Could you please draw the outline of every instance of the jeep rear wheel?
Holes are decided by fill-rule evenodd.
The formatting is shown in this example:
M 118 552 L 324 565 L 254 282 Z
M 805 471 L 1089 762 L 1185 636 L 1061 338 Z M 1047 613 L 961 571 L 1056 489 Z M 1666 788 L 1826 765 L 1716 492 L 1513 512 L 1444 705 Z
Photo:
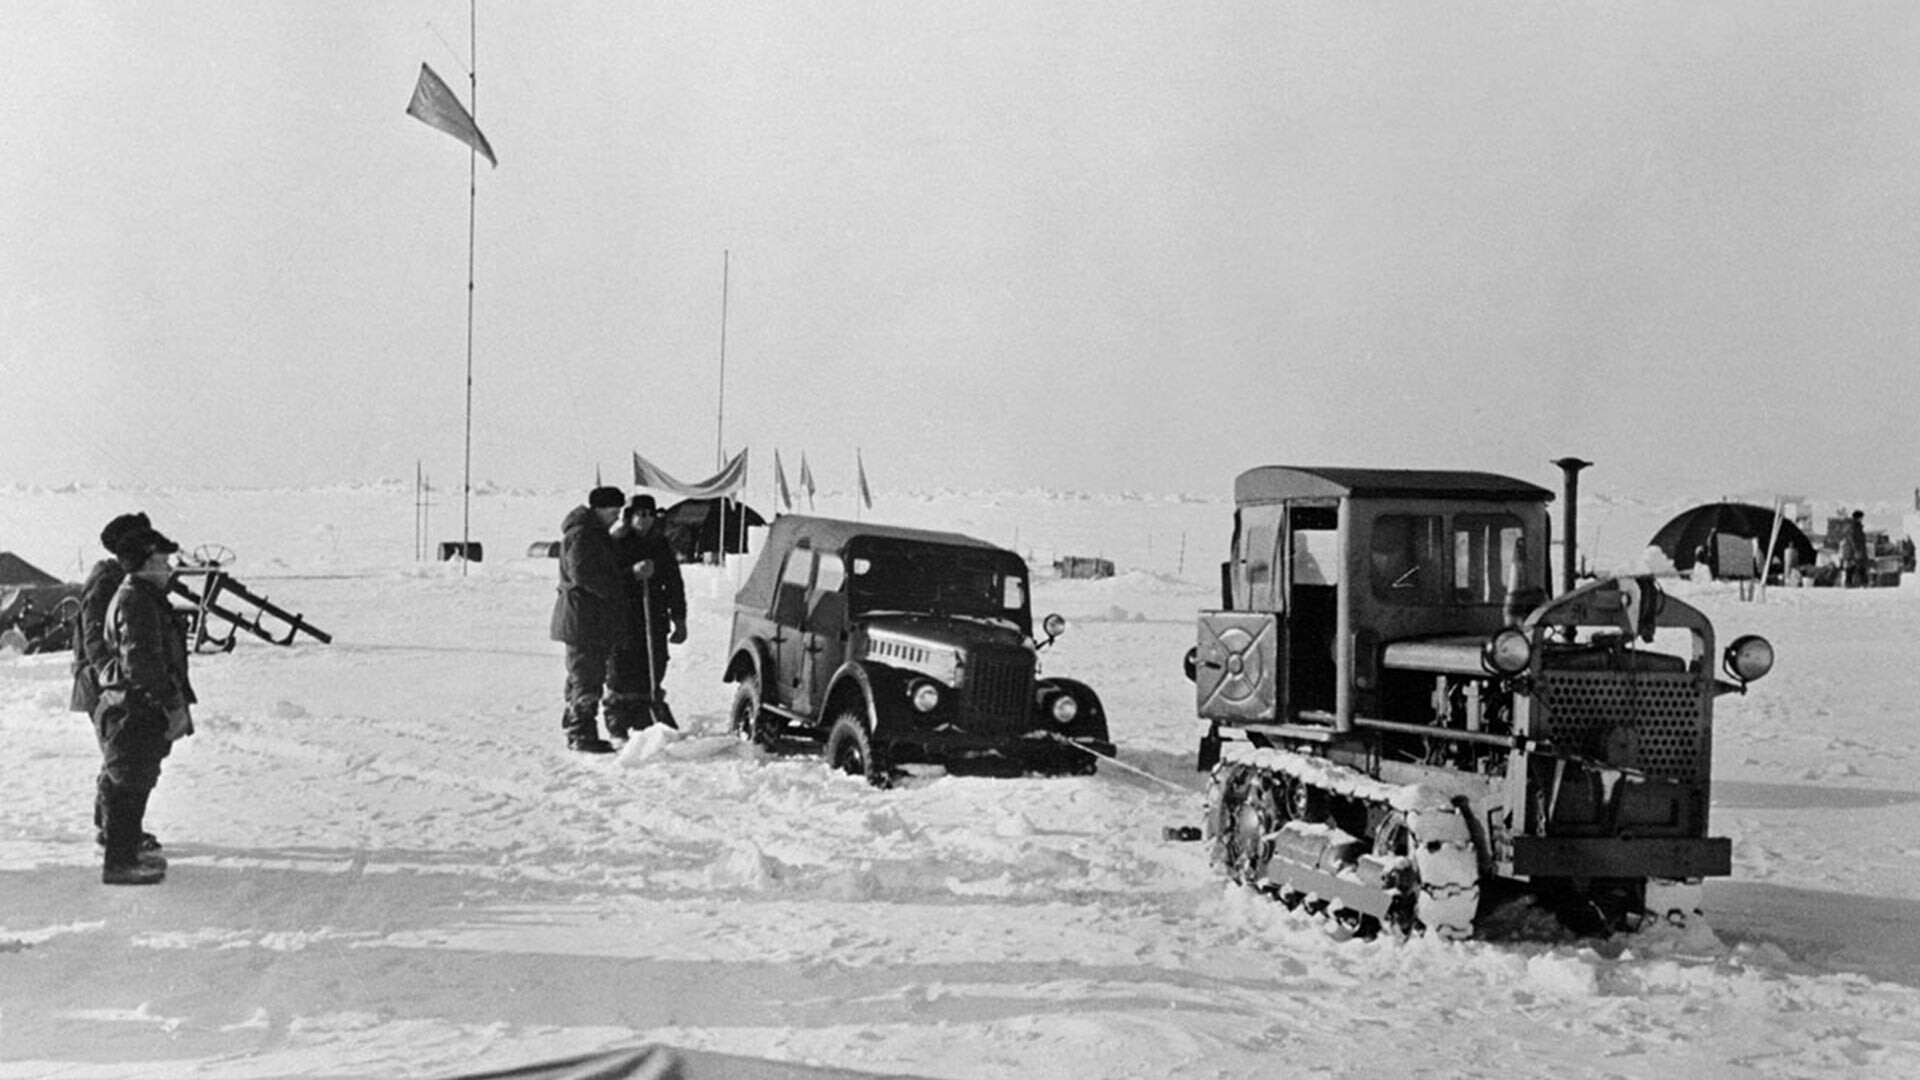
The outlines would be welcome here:
M 749 673 L 739 679 L 730 713 L 730 730 L 739 740 L 772 749 L 776 741 L 774 718 L 762 707 L 760 682 L 757 675 Z
M 856 706 L 841 710 L 832 724 L 825 746 L 825 756 L 829 769 L 863 777 L 874 787 L 886 788 L 891 786 L 891 773 L 878 757 L 867 729 L 863 711 Z

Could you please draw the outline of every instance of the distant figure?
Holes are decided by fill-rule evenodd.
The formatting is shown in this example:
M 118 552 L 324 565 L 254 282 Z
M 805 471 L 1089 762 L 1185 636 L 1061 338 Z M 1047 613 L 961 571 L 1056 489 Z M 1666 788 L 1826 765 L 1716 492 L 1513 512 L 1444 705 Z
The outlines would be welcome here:
M 1868 574 L 1872 553 L 1867 544 L 1863 522 L 1864 512 L 1856 509 L 1852 514 L 1841 544 L 1840 557 L 1844 587 L 1865 587 L 1868 583 Z
M 561 723 L 571 751 L 600 754 L 613 753 L 614 747 L 598 735 L 598 717 L 611 652 L 627 635 L 627 603 L 626 574 L 618 563 L 610 530 L 626 498 L 618 487 L 604 486 L 592 489 L 586 504 L 575 508 L 563 518 L 558 591 L 550 623 L 550 638 L 566 645 L 565 709 Z
M 93 564 L 81 589 L 80 610 L 73 627 L 73 644 L 71 710 L 87 714 L 91 721 L 100 701 L 100 674 L 113 656 L 104 636 L 107 608 L 127 574 L 117 557 L 110 554 L 138 532 L 151 530 L 150 520 L 144 512 L 118 515 L 103 528 L 99 540 L 110 556 Z M 94 816 L 97 843 L 105 843 L 105 802 L 110 783 L 104 766 L 97 777 Z M 142 833 L 141 851 L 158 851 L 161 845 L 152 833 Z
M 193 733 L 190 705 L 197 701 L 188 676 L 188 649 L 184 630 L 174 617 L 166 588 L 173 569 L 168 557 L 179 550 L 176 544 L 149 527 L 134 527 L 119 537 L 114 552 L 126 576 L 108 603 L 102 632 L 110 655 L 98 673 L 100 694 L 94 720 L 103 755 L 103 883 L 114 885 L 152 885 L 164 879 L 167 861 L 156 851 L 141 851 L 145 808 L 173 742 Z
M 616 742 L 657 722 L 677 729 L 662 684 L 669 659 L 669 645 L 686 641 L 686 596 L 677 557 L 661 526 L 654 498 L 645 494 L 633 496 L 613 534 L 618 564 L 629 569 L 626 642 L 614 649 L 608 676 L 607 729 Z

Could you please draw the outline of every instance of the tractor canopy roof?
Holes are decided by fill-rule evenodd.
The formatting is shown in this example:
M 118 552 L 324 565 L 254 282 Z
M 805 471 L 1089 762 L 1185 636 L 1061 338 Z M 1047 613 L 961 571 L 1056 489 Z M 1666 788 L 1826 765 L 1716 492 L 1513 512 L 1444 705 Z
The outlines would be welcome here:
M 1474 471 L 1422 470 L 1334 467 L 1260 466 L 1241 473 L 1235 480 L 1236 504 L 1276 502 L 1295 499 L 1386 498 L 1427 498 L 1531 502 L 1550 502 L 1554 496 L 1550 490 L 1503 475 Z

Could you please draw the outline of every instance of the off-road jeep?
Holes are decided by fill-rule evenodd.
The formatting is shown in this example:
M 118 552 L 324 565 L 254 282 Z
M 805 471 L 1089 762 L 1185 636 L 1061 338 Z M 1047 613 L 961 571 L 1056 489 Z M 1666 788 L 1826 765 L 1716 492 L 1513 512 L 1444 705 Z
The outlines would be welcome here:
M 939 764 L 958 770 L 1092 773 L 1098 755 L 1113 753 L 1102 703 L 1090 687 L 1072 680 L 1039 676 L 1037 653 L 1063 630 L 1065 621 L 1053 614 L 1043 622 L 1044 641 L 1036 641 L 1030 612 L 1028 568 L 1017 554 L 964 535 L 787 514 L 775 520 L 753 570 L 736 596 L 731 653 L 723 678 L 737 685 L 730 721 L 738 737 L 774 749 L 820 746 L 831 768 L 863 776 L 884 787 L 900 765 Z

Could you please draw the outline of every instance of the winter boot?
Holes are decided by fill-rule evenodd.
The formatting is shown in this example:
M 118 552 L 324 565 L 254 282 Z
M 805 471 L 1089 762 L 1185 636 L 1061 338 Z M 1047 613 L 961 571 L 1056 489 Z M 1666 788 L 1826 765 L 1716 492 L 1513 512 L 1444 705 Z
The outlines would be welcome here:
M 147 885 L 158 884 L 164 881 L 166 872 L 165 867 L 137 861 L 130 865 L 105 864 L 102 868 L 102 884 L 113 885 Z
M 147 789 L 114 787 L 107 791 L 104 803 L 104 850 L 102 882 L 111 885 L 138 885 L 157 884 L 165 878 L 166 866 L 164 858 L 152 853 L 143 854 L 140 849 L 143 834 L 140 828 L 150 793 Z
M 615 752 L 616 748 L 610 743 L 593 734 L 573 734 L 568 737 L 567 748 L 575 752 L 591 754 L 610 754 Z

